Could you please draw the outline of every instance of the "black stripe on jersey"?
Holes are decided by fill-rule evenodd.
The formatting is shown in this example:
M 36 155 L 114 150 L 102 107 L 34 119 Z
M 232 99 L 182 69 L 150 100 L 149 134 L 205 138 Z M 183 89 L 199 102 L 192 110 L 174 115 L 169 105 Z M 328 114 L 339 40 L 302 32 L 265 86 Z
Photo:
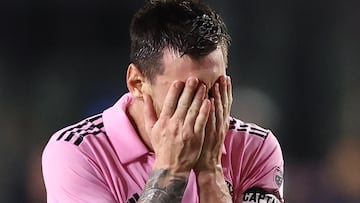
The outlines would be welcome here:
M 75 133 L 79 133 L 85 129 L 80 129 L 82 128 L 78 129 L 75 131 L 70 132 L 70 134 L 66 137 L 65 141 L 70 141 L 75 134 Z M 85 130 L 92 130 L 94 128 L 92 124 L 88 129 Z M 73 130 L 75 130 L 74 128 Z
M 251 134 L 259 136 L 265 139 L 266 139 L 266 138 L 268 134 L 269 133 L 262 133 L 251 131 L 249 131 L 249 134 Z
M 73 127 L 63 131 L 57 139 L 58 140 L 62 139 L 63 136 L 67 133 L 69 133 L 65 139 L 63 140 L 66 141 L 70 141 L 74 136 L 74 135 L 78 134 L 80 136 L 75 140 L 74 144 L 78 146 L 79 145 L 80 145 L 83 140 L 84 137 L 90 134 L 95 135 L 96 135 L 102 132 L 101 130 L 104 126 L 103 122 L 99 123 L 100 124 L 95 125 L 91 122 L 93 122 L 101 118 L 103 116 L 100 114 L 98 115 L 93 117 L 85 120 L 81 122 L 77 125 Z M 87 125 L 91 125 L 90 126 L 86 128 L 82 128 Z
M 98 114 L 100 115 L 97 115 L 91 118 L 85 120 L 81 122 L 77 125 L 62 132 L 58 138 L 56 139 L 59 140 L 66 134 L 66 133 L 75 129 L 80 128 L 84 126 L 89 122 L 93 122 L 97 120 L 102 117 L 102 114 Z
M 244 132 L 248 131 L 250 133 L 248 134 L 256 135 L 265 139 L 267 138 L 268 134 L 269 131 L 260 127 L 259 127 L 255 125 L 255 126 L 248 124 L 241 124 L 237 125 L 238 122 L 239 121 L 234 118 L 231 118 L 229 125 L 229 130 L 234 130 Z
M 136 193 L 132 196 L 137 200 L 139 199 L 139 195 Z
M 74 144 L 78 146 L 80 145 L 83 140 L 84 137 L 90 134 L 92 135 L 96 135 L 102 132 L 99 130 L 98 131 L 92 132 L 87 132 L 83 134 L 80 134 L 78 138 L 75 140 Z
M 237 121 L 233 118 L 231 118 L 229 124 L 229 130 L 235 129 L 236 127 L 236 125 Z
M 265 133 L 266 133 L 268 132 L 264 129 L 252 127 L 249 129 L 259 131 Z
M 237 128 L 239 129 L 235 129 L 238 131 L 247 131 L 247 128 Z
M 134 198 L 130 198 L 128 201 L 128 203 L 136 203 L 137 202 Z
M 104 122 L 100 123 L 97 125 L 95 126 L 100 129 L 104 127 L 104 123 L 102 123 Z
M 129 203 L 136 203 L 138 201 L 139 197 L 138 193 L 137 193 L 133 194 L 133 196 L 126 202 Z
M 105 125 L 102 123 L 101 123 L 97 125 L 91 125 L 87 130 L 89 131 L 84 132 L 79 134 L 79 137 L 75 140 L 74 144 L 78 146 L 80 145 L 83 140 L 84 137 L 88 135 L 96 135 L 102 132 L 100 129 Z M 96 129 L 95 130 L 95 131 L 92 130 Z
M 56 139 L 59 140 L 68 132 L 74 130 L 72 129 L 80 128 L 87 124 L 87 122 L 86 121 L 82 121 L 81 123 L 77 125 L 62 132 L 58 138 Z
M 71 132 L 66 138 L 65 141 L 70 141 L 73 136 L 75 133 L 75 132 Z M 81 131 L 79 130 L 77 131 L 76 132 L 77 132 Z
M 97 115 L 91 118 L 87 119 L 88 121 L 93 122 L 101 118 L 102 116 L 102 114 L 98 114 L 100 115 Z

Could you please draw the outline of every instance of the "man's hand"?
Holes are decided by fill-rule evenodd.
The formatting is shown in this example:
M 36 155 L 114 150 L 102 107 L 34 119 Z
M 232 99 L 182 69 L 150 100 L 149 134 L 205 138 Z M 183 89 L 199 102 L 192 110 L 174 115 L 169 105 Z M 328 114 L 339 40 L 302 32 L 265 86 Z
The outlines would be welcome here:
M 211 203 L 214 202 L 218 203 L 223 202 L 232 202 L 232 199 L 227 187 L 224 177 L 221 164 L 222 149 L 227 131 L 229 126 L 229 119 L 232 100 L 232 90 L 230 77 L 226 76 L 221 76 L 211 89 L 212 98 L 210 98 L 211 102 L 211 108 L 209 118 L 206 127 L 206 132 L 203 146 L 200 157 L 194 168 L 197 178 L 199 198 L 201 202 Z
M 179 81 L 175 81 L 171 86 L 165 99 L 162 110 L 158 119 L 156 115 L 151 98 L 145 94 L 144 101 L 145 127 L 151 142 L 155 155 L 155 161 L 152 173 L 145 186 L 145 188 L 139 199 L 139 203 L 153 203 L 151 202 L 162 203 L 173 202 L 180 203 L 187 184 L 187 179 L 191 170 L 197 162 L 200 155 L 205 133 L 205 128 L 208 118 L 211 104 L 209 100 L 205 99 L 206 91 L 205 85 L 199 83 L 198 79 L 194 78 L 190 78 L 186 81 L 185 88 L 183 83 Z
M 199 160 L 195 166 L 194 170 L 198 173 L 204 171 L 213 171 L 217 167 L 221 165 L 221 161 L 222 149 L 225 138 L 229 125 L 229 119 L 232 101 L 232 92 L 231 81 L 229 76 L 221 76 L 211 89 L 212 98 L 210 98 L 211 103 L 211 107 L 208 121 L 206 125 L 206 133 L 203 146 Z
M 204 84 L 199 84 L 199 79 L 191 77 L 187 80 L 184 88 L 184 82 L 176 81 L 170 86 L 158 119 L 156 115 L 151 98 L 147 95 L 144 97 L 145 105 L 144 111 L 145 115 L 145 127 L 151 142 L 156 157 L 155 161 L 154 168 L 165 168 L 177 173 L 189 173 L 194 166 L 198 159 L 201 151 L 205 133 L 205 128 L 208 118 L 210 110 L 210 101 L 205 98 L 206 92 L 206 88 Z

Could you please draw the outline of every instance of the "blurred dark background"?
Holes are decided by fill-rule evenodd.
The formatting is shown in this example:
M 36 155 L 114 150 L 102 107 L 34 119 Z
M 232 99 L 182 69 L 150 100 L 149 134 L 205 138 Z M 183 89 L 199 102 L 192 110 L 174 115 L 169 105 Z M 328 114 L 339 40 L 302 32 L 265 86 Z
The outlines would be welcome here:
M 251 121 L 271 129 L 278 138 L 283 150 L 285 161 L 285 196 L 288 203 L 358 203 L 360 198 L 360 124 L 359 120 L 360 88 L 360 1 L 342 0 L 273 0 L 226 0 L 220 1 L 210 0 L 210 4 L 223 16 L 232 37 L 229 59 L 229 73 L 232 77 L 234 93 L 233 115 L 245 121 Z M 126 91 L 125 74 L 129 59 L 129 41 L 128 28 L 132 14 L 143 4 L 142 0 L 129 1 L 101 0 L 90 1 L 78 0 L 1 0 L 0 5 L 0 172 L 0 202 L 45 202 L 44 187 L 42 181 L 40 159 L 42 149 L 53 132 L 63 127 L 109 107 Z

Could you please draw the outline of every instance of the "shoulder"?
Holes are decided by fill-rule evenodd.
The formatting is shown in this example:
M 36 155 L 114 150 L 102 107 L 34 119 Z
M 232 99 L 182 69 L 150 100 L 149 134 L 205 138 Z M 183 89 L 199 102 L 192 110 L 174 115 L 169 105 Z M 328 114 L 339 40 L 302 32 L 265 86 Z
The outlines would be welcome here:
M 271 150 L 275 148 L 281 149 L 280 145 L 277 138 L 274 135 L 271 130 L 262 127 L 254 123 L 245 122 L 235 118 L 231 116 L 230 120 L 229 129 L 227 135 L 227 140 L 242 145 L 246 146 L 245 150 L 256 150 L 260 148 L 267 149 Z
M 88 143 L 88 139 L 101 136 L 106 135 L 104 127 L 103 119 L 102 114 L 99 114 L 95 115 L 68 126 L 60 130 L 59 130 L 52 135 L 48 143 L 48 145 L 55 143 L 63 143 L 65 142 L 70 143 L 76 146 L 81 147 L 84 143 Z
M 71 125 L 60 130 L 53 134 L 43 150 L 42 157 L 42 166 L 44 179 L 47 186 L 54 185 L 50 188 L 59 188 L 55 184 L 64 185 L 69 185 L 72 181 L 82 182 L 86 182 L 92 179 L 101 179 L 101 172 L 97 163 L 93 162 L 97 158 L 95 150 L 96 145 L 97 147 L 102 140 L 96 137 L 100 136 L 104 136 L 105 134 L 103 130 L 102 115 L 98 114 Z
M 77 166 L 86 168 L 89 167 L 89 161 L 96 157 L 93 149 L 97 146 L 107 146 L 100 143 L 105 141 L 106 134 L 104 130 L 104 125 L 102 121 L 102 114 L 97 114 L 99 115 L 92 116 L 81 121 L 64 128 L 54 133 L 50 138 L 43 151 L 42 157 L 43 167 L 46 168 L 51 168 L 52 171 L 55 170 L 53 166 L 55 162 L 60 164 L 67 165 L 73 167 Z
M 226 150 L 230 152 L 231 155 L 236 156 L 241 155 L 242 159 L 238 161 L 241 161 L 243 165 L 248 161 L 259 163 L 270 163 L 273 165 L 283 165 L 283 159 L 282 152 L 279 141 L 272 132 L 271 130 L 261 127 L 253 123 L 248 123 L 232 117 L 231 116 L 230 121 L 229 129 L 225 140 L 225 144 Z M 261 160 L 265 160 L 261 162 L 257 162 Z
M 101 151 L 106 145 L 106 135 L 102 121 L 102 115 L 93 116 L 60 130 L 53 134 L 43 151 L 42 156 L 42 172 L 49 202 L 85 202 L 89 199 L 99 202 L 114 202 L 112 195 L 109 191 L 105 181 L 102 169 L 102 163 L 97 160 L 99 157 L 103 156 Z M 88 187 L 83 187 L 85 185 Z
M 230 118 L 230 125 L 225 142 L 226 152 L 227 150 L 228 163 L 230 166 L 233 174 L 234 185 L 239 196 L 249 189 L 254 187 L 258 187 L 275 195 L 280 199 L 282 199 L 282 188 L 283 168 L 284 164 L 282 152 L 278 139 L 274 135 L 271 130 L 259 126 L 253 123 L 247 123 L 235 118 Z
M 64 161 L 77 159 L 78 163 L 85 161 L 90 156 L 90 151 L 91 145 L 96 144 L 88 140 L 93 139 L 97 137 L 106 135 L 104 129 L 104 125 L 102 121 L 102 114 L 97 114 L 99 115 L 92 116 L 55 132 L 50 138 L 43 151 L 43 155 L 42 160 L 46 164 L 48 160 L 51 164 L 53 161 L 51 160 L 62 160 Z

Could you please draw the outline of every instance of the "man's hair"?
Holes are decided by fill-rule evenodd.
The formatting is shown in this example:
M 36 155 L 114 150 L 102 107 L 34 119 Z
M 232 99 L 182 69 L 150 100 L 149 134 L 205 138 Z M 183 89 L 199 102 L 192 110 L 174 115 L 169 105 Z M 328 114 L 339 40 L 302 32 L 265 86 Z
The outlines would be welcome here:
M 206 4 L 201 2 L 197 2 L 188 0 L 153 0 L 147 2 L 134 16 L 131 22 L 130 29 L 131 45 L 130 62 L 135 64 L 150 81 L 153 81 L 155 75 L 163 73 L 164 68 L 161 63 L 164 49 L 168 48 L 181 54 L 181 56 L 186 54 L 195 59 L 205 56 L 219 47 L 223 50 L 224 60 L 227 60 L 227 54 L 230 43 L 230 37 L 227 31 L 225 24 L 219 15 Z

